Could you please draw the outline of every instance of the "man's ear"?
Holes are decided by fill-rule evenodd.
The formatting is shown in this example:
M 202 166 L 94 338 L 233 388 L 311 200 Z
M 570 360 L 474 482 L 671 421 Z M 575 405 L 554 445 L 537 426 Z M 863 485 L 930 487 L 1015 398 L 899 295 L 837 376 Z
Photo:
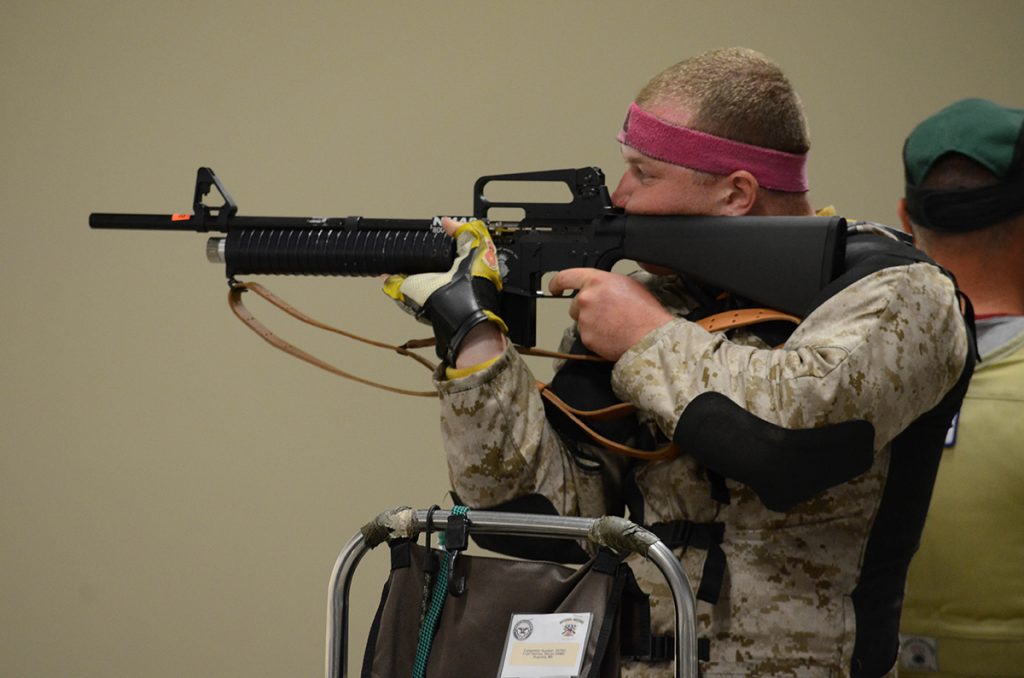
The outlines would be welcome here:
M 902 198 L 898 201 L 897 211 L 904 231 L 912 237 L 914 237 L 913 227 L 906 209 L 906 200 Z
M 759 184 L 756 178 L 749 172 L 745 170 L 736 170 L 726 177 L 723 183 L 723 192 L 721 196 L 721 214 L 727 216 L 742 216 L 751 212 L 757 200 L 759 188 Z

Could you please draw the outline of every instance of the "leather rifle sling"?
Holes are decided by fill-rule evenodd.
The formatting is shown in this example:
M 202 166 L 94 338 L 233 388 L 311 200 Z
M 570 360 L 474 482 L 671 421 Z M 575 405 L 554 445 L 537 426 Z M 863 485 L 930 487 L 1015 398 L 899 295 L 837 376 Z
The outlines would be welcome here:
M 278 337 L 252 315 L 242 302 L 241 296 L 244 291 L 251 291 L 289 315 L 309 325 L 378 347 L 391 350 L 414 359 L 433 371 L 434 364 L 408 349 L 433 345 L 433 340 L 413 340 L 401 346 L 396 346 L 368 339 L 322 323 L 296 309 L 257 283 L 234 282 L 229 292 L 229 305 L 237 317 L 248 327 L 271 345 L 297 358 L 336 375 L 370 386 L 398 394 L 423 397 L 437 397 L 436 391 L 417 391 L 394 387 L 360 377 L 344 371 L 300 349 Z
M 433 371 L 437 366 L 409 349 L 433 346 L 433 339 L 412 340 L 398 346 L 365 338 L 318 321 L 295 308 L 257 283 L 234 281 L 229 292 L 229 305 L 236 316 L 248 327 L 271 345 L 297 358 L 338 376 L 394 393 L 422 397 L 437 397 L 436 391 L 417 391 L 394 387 L 354 375 L 323 361 L 278 337 L 257 319 L 245 306 L 241 298 L 242 292 L 251 291 L 282 311 L 306 324 L 361 342 L 411 357 Z M 645 451 L 619 443 L 599 434 L 586 424 L 584 420 L 605 421 L 635 413 L 635 407 L 628 403 L 621 403 L 596 410 L 580 410 L 569 405 L 550 390 L 548 385 L 538 381 L 537 386 L 542 397 L 560 410 L 597 444 L 614 452 L 650 461 L 672 459 L 681 452 L 674 442 L 650 451 Z M 795 316 L 770 309 L 750 308 L 718 313 L 695 322 L 709 332 L 726 331 L 764 322 L 783 320 L 798 324 L 801 320 Z M 526 347 L 516 347 L 522 353 L 554 359 L 604 361 L 600 357 L 561 353 Z
M 585 411 L 574 408 L 566 403 L 549 389 L 547 384 L 538 382 L 541 396 L 561 411 L 581 429 L 595 443 L 614 452 L 650 461 L 657 461 L 671 459 L 679 455 L 681 451 L 673 441 L 653 450 L 646 451 L 624 445 L 599 434 L 586 424 L 583 420 L 603 421 L 629 415 L 635 412 L 635 407 L 628 403 L 621 403 L 596 410 Z M 781 320 L 799 324 L 800 318 L 775 310 L 763 308 L 746 308 L 718 313 L 695 322 L 708 332 L 720 332 L 766 322 Z

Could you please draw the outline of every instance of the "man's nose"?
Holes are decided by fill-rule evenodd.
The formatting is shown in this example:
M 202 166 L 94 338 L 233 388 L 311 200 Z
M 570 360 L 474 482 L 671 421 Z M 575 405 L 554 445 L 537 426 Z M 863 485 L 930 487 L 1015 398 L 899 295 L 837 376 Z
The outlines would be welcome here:
M 624 174 L 618 184 L 611 197 L 613 205 L 618 208 L 624 208 L 628 202 L 630 194 L 632 193 L 632 188 L 629 181 L 628 174 Z

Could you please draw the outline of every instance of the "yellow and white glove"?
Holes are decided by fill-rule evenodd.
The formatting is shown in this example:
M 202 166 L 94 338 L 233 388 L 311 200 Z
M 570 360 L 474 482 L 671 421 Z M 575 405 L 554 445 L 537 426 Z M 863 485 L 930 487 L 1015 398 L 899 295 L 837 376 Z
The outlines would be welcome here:
M 456 241 L 456 257 L 448 272 L 435 272 L 412 275 L 398 274 L 389 276 L 384 282 L 383 291 L 398 302 L 399 306 L 420 320 L 433 326 L 438 357 L 453 366 L 461 343 L 470 330 L 481 322 L 494 322 L 504 334 L 509 330 L 505 323 L 496 313 L 502 284 L 495 246 L 483 221 L 477 220 L 460 225 L 454 234 Z

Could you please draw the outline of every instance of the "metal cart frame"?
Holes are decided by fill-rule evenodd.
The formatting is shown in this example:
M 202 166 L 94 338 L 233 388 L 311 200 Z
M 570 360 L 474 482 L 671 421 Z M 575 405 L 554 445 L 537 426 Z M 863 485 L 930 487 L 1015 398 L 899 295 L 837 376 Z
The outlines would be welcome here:
M 615 517 L 593 518 L 564 517 L 470 510 L 468 514 L 470 533 L 556 538 L 586 539 L 597 545 L 610 547 L 619 552 L 636 552 L 650 560 L 658 567 L 669 586 L 675 607 L 675 674 L 676 678 L 697 678 L 697 652 L 694 597 L 687 578 L 674 554 L 652 533 L 624 519 Z M 326 647 L 325 678 L 345 678 L 347 674 L 349 620 L 348 615 L 348 602 L 352 578 L 359 562 L 368 551 L 392 537 L 413 537 L 427 528 L 428 512 L 404 507 L 383 513 L 362 528 L 343 548 L 334 566 L 329 585 Z M 431 519 L 435 529 L 443 529 L 451 513 L 445 510 L 435 510 Z

